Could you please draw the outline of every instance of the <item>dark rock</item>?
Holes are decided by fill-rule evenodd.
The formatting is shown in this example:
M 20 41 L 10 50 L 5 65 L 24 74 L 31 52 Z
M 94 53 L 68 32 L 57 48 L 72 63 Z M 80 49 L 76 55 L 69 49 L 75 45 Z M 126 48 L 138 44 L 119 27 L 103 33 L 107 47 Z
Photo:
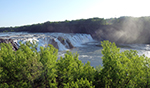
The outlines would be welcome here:
M 18 50 L 18 46 L 17 43 L 16 43 L 11 39 L 4 39 L 0 38 L 0 43 L 7 43 L 5 44 L 11 43 L 12 47 L 12 48 L 14 51 Z
M 64 38 L 59 36 L 58 39 L 64 46 L 65 44 L 65 39 Z
M 73 48 L 74 48 L 74 47 L 68 38 L 66 41 L 68 44 L 70 49 Z
M 65 47 L 70 49 L 74 48 L 74 47 L 68 38 L 67 40 L 62 37 L 58 37 L 58 39 Z
M 56 43 L 55 39 L 52 39 L 51 43 L 55 48 L 59 49 L 57 42 Z

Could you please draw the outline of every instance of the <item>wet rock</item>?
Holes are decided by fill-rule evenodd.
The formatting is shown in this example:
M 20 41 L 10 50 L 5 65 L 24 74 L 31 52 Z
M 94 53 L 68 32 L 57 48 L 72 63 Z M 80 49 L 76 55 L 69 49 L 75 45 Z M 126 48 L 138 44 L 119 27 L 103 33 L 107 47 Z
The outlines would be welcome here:
M 59 49 L 57 42 L 56 43 L 55 39 L 52 39 L 51 43 L 55 48 Z
M 58 40 L 66 47 L 70 49 L 74 48 L 74 47 L 68 38 L 67 40 L 62 37 L 58 37 Z M 66 45 L 66 43 L 67 43 L 67 44 Z
M 11 43 L 12 47 L 12 49 L 16 51 L 17 49 L 18 51 L 18 44 L 16 43 L 11 39 L 4 39 L 0 38 L 0 43 L 7 43 L 5 44 Z
M 68 38 L 66 41 L 66 43 L 68 43 L 70 49 L 73 48 L 74 48 L 74 47 Z
M 64 38 L 59 36 L 58 39 L 64 46 L 65 44 L 65 39 Z

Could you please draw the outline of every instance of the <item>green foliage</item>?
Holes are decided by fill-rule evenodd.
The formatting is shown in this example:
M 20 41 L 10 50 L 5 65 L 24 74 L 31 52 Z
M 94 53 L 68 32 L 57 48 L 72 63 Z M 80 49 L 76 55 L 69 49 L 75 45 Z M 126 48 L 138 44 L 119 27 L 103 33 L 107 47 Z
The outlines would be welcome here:
M 68 28 L 72 30 L 72 32 L 76 32 L 78 28 L 79 33 L 80 32 L 85 32 L 83 33 L 89 32 L 86 30 L 92 30 L 99 27 L 99 26 L 103 25 L 107 25 L 107 23 L 105 19 L 103 18 L 90 18 L 88 19 L 83 19 L 70 21 L 66 20 L 65 21 L 49 22 L 49 21 L 42 23 L 35 24 L 29 25 L 20 26 L 12 27 L 2 27 L 0 28 L 0 32 L 49 32 L 53 31 L 54 32 L 58 32 L 60 28 L 63 30 L 65 31 L 65 30 L 67 31 L 66 27 L 67 28 Z M 65 28 L 66 29 L 62 29 L 64 26 Z M 89 29 L 87 28 L 92 27 Z
M 37 52 L 31 43 L 27 42 L 26 44 L 20 44 L 20 46 L 19 50 L 15 51 L 12 50 L 11 45 L 3 44 L 1 44 L 0 57 L 0 64 L 1 72 L 0 76 L 1 78 L 0 83 L 7 83 L 8 85 L 12 85 L 15 87 L 22 87 L 26 86 L 30 87 L 43 86 L 43 85 L 42 84 L 44 83 L 43 80 L 47 82 L 48 83 L 52 83 L 48 81 L 53 81 L 55 76 L 56 75 L 53 75 L 55 71 L 52 71 L 52 68 L 53 70 L 55 64 L 54 63 L 57 58 L 53 56 L 56 56 L 57 50 L 50 46 L 46 48 L 40 50 L 42 51 L 38 52 Z M 49 84 L 45 84 L 44 86 L 49 86 L 51 85 Z M 51 52 L 49 52 L 50 50 L 51 47 Z M 47 53 L 46 55 L 44 54 Z M 35 83 L 36 82 L 38 83 Z
M 80 78 L 88 79 L 90 81 L 94 81 L 94 76 L 96 75 L 94 75 L 96 71 L 92 66 L 91 68 L 89 61 L 88 63 L 84 65 L 78 58 L 78 54 L 73 54 L 73 56 L 71 52 L 68 52 L 66 53 L 64 58 L 61 57 L 60 61 L 59 59 L 57 63 L 58 77 L 58 81 L 60 86 L 63 86 L 68 83 L 70 84 L 70 83 L 78 81 L 76 80 L 78 79 L 82 79 Z
M 58 51 L 59 50 L 55 49 L 51 44 L 47 48 L 41 47 L 39 52 L 36 51 L 37 45 L 35 44 L 31 44 L 30 42 L 26 42 L 26 44 L 20 44 L 19 50 L 15 51 L 12 50 L 12 48 L 11 44 L 5 44 L 1 43 L 0 46 L 0 88 L 96 88 L 101 88 L 99 87 L 106 88 L 149 88 L 150 86 L 150 59 L 144 56 L 139 56 L 135 50 L 127 50 L 123 52 L 120 52 L 120 49 L 114 44 L 116 43 L 110 43 L 109 41 L 105 41 L 101 44 L 103 48 L 102 51 L 103 56 L 102 58 L 103 62 L 103 66 L 96 67 L 96 70 L 94 67 L 90 66 L 90 61 L 85 64 L 83 64 L 78 58 L 78 54 L 72 54 L 71 52 L 67 52 L 64 57 L 61 57 L 61 58 L 57 60 L 58 56 L 57 57 Z
M 94 81 L 94 73 L 97 71 L 92 67 L 91 67 L 89 61 L 88 63 L 84 65 L 78 58 L 78 54 L 72 54 L 71 52 L 67 52 L 65 55 L 65 57 L 58 60 L 57 59 L 58 50 L 56 49 L 51 45 L 45 48 L 44 47 L 40 47 L 40 51 L 38 53 L 36 49 L 37 47 L 36 43 L 32 44 L 29 42 L 24 43 L 26 44 L 21 44 L 20 42 L 20 46 L 18 50 L 13 52 L 11 44 L 7 44 L 1 43 L 0 46 L 1 47 L 0 54 L 0 87 L 17 88 L 23 87 L 28 88 L 44 87 L 52 88 L 59 87 L 63 87 L 67 84 L 73 83 L 81 85 L 81 84 L 78 83 L 83 80 L 84 81 L 86 81 L 82 83 L 82 85 L 85 84 L 88 86 L 93 86 L 92 81 Z M 77 80 L 80 79 L 82 80 Z
M 79 81 L 78 78 L 76 82 L 66 83 L 68 84 L 63 87 L 65 88 L 94 88 L 96 87 L 92 86 L 92 82 L 89 82 L 86 78 L 84 81 L 82 77 Z
M 56 76 L 57 78 L 56 71 L 56 62 L 57 58 L 58 50 L 56 49 L 51 45 L 50 45 L 46 48 L 41 47 L 40 49 L 40 53 L 39 51 L 40 55 L 40 61 L 43 65 L 44 67 L 43 68 L 42 77 L 43 79 L 42 80 L 44 84 L 42 84 L 46 87 L 56 87 L 57 86 L 56 83 Z
M 102 52 L 102 53 L 104 56 L 102 57 L 103 61 L 103 68 L 100 73 L 101 84 L 105 85 L 102 87 L 115 87 L 119 88 L 126 87 L 134 88 L 141 87 L 143 88 L 150 87 L 149 73 L 150 73 L 149 63 L 150 59 L 144 56 L 139 56 L 135 50 L 127 50 L 123 52 L 120 52 L 120 49 L 116 47 L 115 43 L 111 43 L 107 41 L 102 42 L 102 44 L 103 49 Z

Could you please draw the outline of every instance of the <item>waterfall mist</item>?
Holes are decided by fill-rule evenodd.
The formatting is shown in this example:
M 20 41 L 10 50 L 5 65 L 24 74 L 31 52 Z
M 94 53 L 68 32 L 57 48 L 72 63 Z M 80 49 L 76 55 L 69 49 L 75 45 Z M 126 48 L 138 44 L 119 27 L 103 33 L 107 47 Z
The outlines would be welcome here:
M 150 18 L 148 17 L 134 18 L 136 17 L 122 17 L 115 19 L 115 21 L 110 24 L 112 25 L 108 26 L 102 27 L 97 30 L 96 33 L 98 34 L 96 34 L 100 40 L 107 40 L 118 43 L 150 43 L 150 34 L 149 36 L 150 30 Z

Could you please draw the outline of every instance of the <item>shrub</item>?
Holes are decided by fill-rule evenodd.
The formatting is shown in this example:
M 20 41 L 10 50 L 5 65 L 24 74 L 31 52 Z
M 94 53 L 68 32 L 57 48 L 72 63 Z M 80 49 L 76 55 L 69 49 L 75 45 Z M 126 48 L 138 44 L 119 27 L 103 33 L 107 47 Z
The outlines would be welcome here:
M 89 82 L 86 78 L 84 81 L 82 77 L 79 81 L 78 78 L 76 82 L 67 83 L 64 87 L 65 88 L 95 88 L 92 84 L 92 82 Z
M 78 78 L 79 79 L 83 78 L 85 82 L 84 84 L 89 82 L 90 84 L 91 85 L 92 85 L 92 81 L 94 81 L 94 75 L 96 71 L 93 67 L 91 67 L 89 61 L 88 63 L 84 65 L 78 58 L 78 54 L 72 54 L 71 52 L 67 52 L 65 55 L 65 57 L 58 60 L 57 59 L 58 50 L 56 49 L 51 45 L 50 45 L 47 47 L 40 47 L 40 51 L 38 53 L 36 49 L 37 47 L 37 45 L 33 44 L 33 45 L 29 42 L 24 43 L 26 44 L 21 44 L 20 42 L 20 46 L 18 50 L 13 52 L 11 44 L 7 44 L 1 43 L 0 46 L 1 47 L 0 54 L 0 83 L 1 83 L 0 87 L 16 87 L 14 88 L 23 87 L 33 88 L 40 87 L 46 87 L 50 88 L 59 87 L 64 87 L 64 85 L 78 82 Z
M 150 67 L 149 69 L 150 63 L 150 59 L 144 56 L 139 56 L 136 50 L 127 50 L 123 52 L 120 52 L 120 49 L 116 47 L 115 43 L 110 43 L 109 41 L 106 41 L 102 42 L 102 44 L 103 49 L 102 51 L 103 57 L 102 56 L 103 63 L 103 69 L 101 71 L 99 76 L 101 81 L 100 82 L 101 85 L 103 85 L 103 87 L 115 87 L 119 88 L 128 87 L 134 88 L 138 87 L 147 88 L 145 87 L 150 87 L 150 81 L 149 76 L 150 78 Z
M 89 61 L 88 63 L 84 65 L 78 58 L 78 54 L 73 54 L 70 52 L 68 52 L 66 53 L 64 58 L 61 57 L 60 61 L 59 59 L 57 63 L 58 77 L 59 86 L 63 86 L 68 83 L 76 82 L 77 80 L 82 78 L 86 79 L 90 81 L 94 81 L 95 74 L 96 70 L 92 67 L 91 68 Z
M 12 48 L 11 44 L 7 44 L 1 43 L 0 46 L 1 50 L 0 51 L 0 88 L 55 88 L 69 88 L 94 88 L 92 87 L 101 88 L 99 87 L 105 88 L 103 87 L 110 88 L 135 88 L 139 87 L 144 88 L 149 88 L 150 86 L 150 59 L 144 56 L 139 56 L 136 50 L 127 50 L 123 52 L 120 52 L 120 50 L 115 44 L 108 41 L 105 41 L 101 43 L 101 44 L 103 48 L 102 51 L 103 56 L 102 58 L 103 62 L 103 66 L 96 67 L 96 70 L 94 67 L 90 66 L 90 61 L 85 64 L 83 64 L 78 58 L 78 54 L 73 54 L 70 52 L 66 52 L 65 57 L 61 57 L 58 61 L 57 58 L 58 50 L 56 49 L 51 45 L 47 47 L 41 47 L 39 52 L 36 51 L 37 46 L 36 44 L 32 44 L 29 42 L 25 42 L 27 43 L 23 44 L 20 43 L 20 47 L 17 51 L 13 51 Z
M 26 44 L 20 44 L 20 46 L 19 50 L 15 51 L 12 50 L 11 45 L 1 43 L 0 58 L 0 83 L 3 84 L 5 84 L 0 86 L 6 86 L 7 83 L 9 86 L 20 87 L 33 87 L 42 86 L 49 87 L 53 85 L 54 85 L 56 76 L 55 73 L 56 72 L 54 67 L 56 67 L 55 65 L 57 57 L 57 51 L 54 47 L 50 46 L 49 46 L 46 48 L 41 48 L 41 52 L 37 52 L 35 48 L 31 43 L 27 42 Z

